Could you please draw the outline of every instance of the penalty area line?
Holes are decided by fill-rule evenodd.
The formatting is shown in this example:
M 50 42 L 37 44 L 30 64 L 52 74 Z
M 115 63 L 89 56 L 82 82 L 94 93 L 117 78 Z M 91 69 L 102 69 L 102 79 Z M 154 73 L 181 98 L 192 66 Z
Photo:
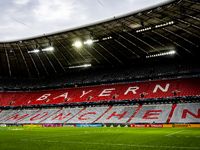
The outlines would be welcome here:
M 84 144 L 97 145 L 101 145 L 116 146 L 122 146 L 137 147 L 142 147 L 157 148 L 162 148 L 177 149 L 200 149 L 200 147 L 185 147 L 169 146 L 163 146 L 147 145 L 142 145 L 126 144 L 120 144 L 104 143 L 96 143 L 86 142 L 82 142 L 66 141 L 59 141 L 43 140 L 28 140 L 30 141 L 41 142 L 45 142 L 60 143 L 65 143 L 80 144 Z
M 35 138 L 25 139 L 20 139 L 23 141 L 30 141 L 42 139 L 49 138 L 57 138 L 70 136 L 74 136 L 81 135 L 90 134 L 92 133 L 88 133 L 84 132 L 86 133 L 75 134 L 63 135 L 52 136 L 42 137 Z
M 186 130 L 183 130 L 169 134 L 168 134 L 164 136 L 169 136 L 175 134 L 185 131 Z

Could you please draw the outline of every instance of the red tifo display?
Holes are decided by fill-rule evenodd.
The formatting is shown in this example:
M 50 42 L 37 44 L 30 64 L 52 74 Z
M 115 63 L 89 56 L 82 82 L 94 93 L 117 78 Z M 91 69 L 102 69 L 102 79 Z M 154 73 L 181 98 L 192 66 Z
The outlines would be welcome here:
M 65 89 L 51 90 L 41 91 L 19 92 L 0 92 L 0 106 L 9 106 L 30 105 L 53 104 L 66 103 L 89 102 L 117 100 L 143 99 L 172 97 L 191 96 L 200 95 L 200 77 L 192 77 L 194 78 L 171 79 L 167 80 L 147 81 L 143 82 L 125 83 L 121 84 L 105 85 L 89 87 L 85 87 Z

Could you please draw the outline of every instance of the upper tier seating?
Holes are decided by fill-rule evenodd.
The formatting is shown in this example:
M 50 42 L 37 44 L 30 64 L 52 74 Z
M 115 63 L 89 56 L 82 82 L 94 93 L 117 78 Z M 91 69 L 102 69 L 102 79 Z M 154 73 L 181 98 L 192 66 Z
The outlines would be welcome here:
M 68 73 L 61 76 L 55 76 L 43 78 L 35 79 L 26 79 L 4 78 L 0 78 L 0 89 L 17 89 L 15 90 L 24 89 L 36 89 L 41 88 L 39 89 L 49 88 L 64 87 L 62 86 L 68 87 L 76 85 L 92 84 L 96 84 L 108 82 L 114 82 L 131 80 L 135 80 L 145 78 L 152 78 L 156 77 L 156 78 L 168 76 L 180 75 L 191 74 L 195 74 L 200 73 L 200 69 L 199 60 L 185 61 L 187 60 L 166 60 L 162 59 L 162 61 L 150 62 L 141 63 L 133 64 L 129 66 L 114 67 L 106 68 L 88 69 L 79 71 L 73 70 L 73 72 Z

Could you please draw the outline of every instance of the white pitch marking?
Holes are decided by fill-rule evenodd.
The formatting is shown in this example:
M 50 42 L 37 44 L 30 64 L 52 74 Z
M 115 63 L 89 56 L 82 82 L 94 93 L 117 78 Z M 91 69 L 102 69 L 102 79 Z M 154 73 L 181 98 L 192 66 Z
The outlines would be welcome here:
M 186 130 L 183 130 L 169 134 L 168 134 L 164 136 L 169 136 L 175 134 L 185 131 Z
M 54 136 L 40 137 L 36 138 L 24 139 L 20 139 L 23 140 L 27 140 L 25 141 L 30 140 L 34 140 L 48 138 L 57 137 L 61 137 L 72 136 L 81 135 L 88 134 L 92 134 L 90 133 L 79 133 L 81 134 L 76 134 L 62 135 Z

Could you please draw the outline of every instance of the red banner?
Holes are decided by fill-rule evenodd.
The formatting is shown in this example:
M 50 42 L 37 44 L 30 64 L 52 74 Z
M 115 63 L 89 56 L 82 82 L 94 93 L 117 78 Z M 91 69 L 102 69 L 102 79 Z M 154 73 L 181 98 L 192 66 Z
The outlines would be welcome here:
M 130 127 L 163 127 L 163 124 L 130 124 Z
M 151 127 L 163 127 L 163 124 L 151 124 Z
M 130 124 L 130 127 L 151 127 L 151 125 L 149 124 Z

